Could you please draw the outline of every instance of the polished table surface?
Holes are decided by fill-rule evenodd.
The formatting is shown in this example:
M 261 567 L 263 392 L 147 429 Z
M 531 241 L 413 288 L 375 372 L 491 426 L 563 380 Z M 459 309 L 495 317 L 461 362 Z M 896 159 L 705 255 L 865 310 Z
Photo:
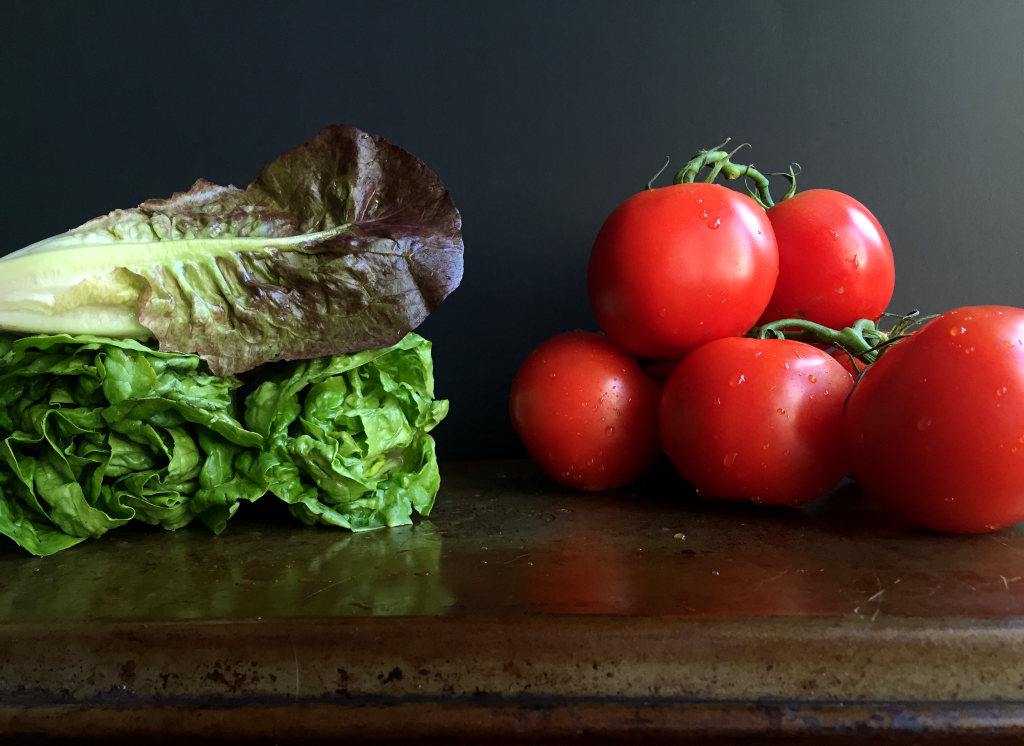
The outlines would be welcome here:
M 439 501 L 431 516 L 417 525 L 358 534 L 297 524 L 273 497 L 243 507 L 218 538 L 197 524 L 171 534 L 144 526 L 126 527 L 52 557 L 35 559 L 6 544 L 0 548 L 0 738 L 21 742 L 96 739 L 273 743 L 366 742 L 661 742 L 712 743 L 866 741 L 921 743 L 1016 742 L 1024 741 L 1024 533 L 1019 526 L 979 536 L 942 535 L 895 524 L 872 507 L 852 484 L 796 511 L 701 500 L 662 466 L 636 484 L 598 495 L 558 488 L 527 461 L 443 463 Z

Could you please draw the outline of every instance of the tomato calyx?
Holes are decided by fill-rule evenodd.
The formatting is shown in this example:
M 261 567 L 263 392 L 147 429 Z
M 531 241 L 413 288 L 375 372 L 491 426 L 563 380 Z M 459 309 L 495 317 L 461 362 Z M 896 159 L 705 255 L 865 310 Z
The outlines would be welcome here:
M 694 153 L 690 160 L 674 177 L 673 184 L 694 183 L 706 167 L 711 171 L 701 181 L 711 184 L 721 174 L 728 181 L 733 181 L 743 176 L 745 192 L 766 210 L 776 204 L 770 192 L 769 176 L 779 176 L 785 178 L 790 182 L 790 186 L 780 201 L 791 198 L 796 191 L 796 177 L 800 172 L 799 164 L 791 164 L 788 172 L 774 173 L 762 173 L 751 165 L 734 164 L 731 159 L 742 147 L 750 147 L 749 143 L 744 143 L 729 153 L 721 149 L 732 140 L 728 138 L 724 143 L 707 150 L 700 150 Z M 666 163 L 645 186 L 647 190 L 653 189 L 653 182 L 658 178 L 668 165 L 668 158 Z M 756 190 L 748 186 L 748 178 L 755 184 Z
M 670 162 L 670 156 L 666 156 L 666 161 L 650 180 L 646 182 L 645 186 L 644 191 L 649 191 L 653 189 L 653 184 L 661 175 L 667 168 Z

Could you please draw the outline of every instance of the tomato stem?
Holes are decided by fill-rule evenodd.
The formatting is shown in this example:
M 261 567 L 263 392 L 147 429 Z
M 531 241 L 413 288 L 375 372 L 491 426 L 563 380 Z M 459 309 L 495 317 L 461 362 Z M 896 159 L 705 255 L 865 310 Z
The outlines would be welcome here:
M 851 326 L 840 330 L 835 330 L 805 319 L 782 319 L 751 329 L 747 336 L 761 339 L 776 338 L 812 343 L 827 344 L 844 351 L 853 358 L 869 365 L 875 362 L 885 349 L 910 335 L 907 331 L 910 327 L 932 319 L 935 315 L 922 317 L 916 309 L 904 315 L 886 313 L 882 316 L 898 319 L 892 329 L 887 332 L 878 328 L 875 322 L 869 319 L 860 319 Z
M 839 330 L 834 330 L 819 324 L 803 319 L 783 319 L 752 329 L 748 336 L 763 339 L 773 338 L 825 344 L 841 349 L 851 356 L 869 364 L 876 360 L 880 346 L 889 340 L 888 334 L 878 329 L 873 321 L 866 319 L 859 320 L 850 327 Z
M 743 147 L 748 147 L 749 143 L 742 144 L 731 152 L 727 152 L 721 149 L 729 143 L 730 139 L 711 149 L 697 151 L 686 165 L 674 177 L 673 184 L 694 183 L 705 167 L 711 169 L 708 176 L 703 179 L 704 183 L 712 183 L 719 174 L 723 175 L 727 181 L 734 181 L 742 176 L 744 180 L 744 188 L 748 195 L 766 210 L 775 205 L 770 192 L 769 176 L 781 176 L 790 180 L 790 187 L 782 199 L 787 199 L 793 196 L 796 186 L 796 176 L 799 172 L 799 164 L 792 164 L 788 173 L 775 173 L 763 174 L 751 165 L 741 165 L 732 163 L 730 159 Z M 754 182 L 756 191 L 747 184 L 748 178 Z

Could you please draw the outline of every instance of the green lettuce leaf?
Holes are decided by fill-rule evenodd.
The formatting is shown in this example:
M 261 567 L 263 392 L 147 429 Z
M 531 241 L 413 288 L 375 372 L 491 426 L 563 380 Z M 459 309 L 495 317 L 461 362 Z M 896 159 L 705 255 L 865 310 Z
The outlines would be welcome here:
M 357 531 L 411 523 L 412 511 L 428 516 L 440 483 L 431 430 L 447 415 L 448 401 L 435 401 L 430 342 L 412 333 L 390 348 L 288 363 L 251 393 L 246 401 L 246 424 L 263 438 L 268 489 L 290 505 L 291 513 L 304 523 L 337 525 Z
M 86 335 L 133 339 L 156 338 L 162 351 L 200 356 L 216 376 L 240 373 L 272 360 L 298 360 L 392 346 L 423 320 L 461 281 L 464 260 L 460 217 L 441 181 L 418 158 L 378 137 L 351 127 L 333 126 L 266 166 L 246 190 L 197 181 L 190 191 L 97 218 L 73 230 L 0 258 L 0 329 L 34 333 Z M 149 371 L 140 370 L 136 381 L 116 377 L 117 385 L 128 392 L 148 385 Z
M 273 460 L 261 452 L 262 438 L 239 423 L 232 394 L 240 384 L 235 378 L 212 376 L 197 356 L 157 352 L 134 340 L 114 340 L 85 335 L 40 335 L 21 337 L 0 333 L 0 532 L 34 554 L 47 555 L 136 519 L 168 529 L 178 529 L 197 517 L 218 534 L 241 500 L 256 500 L 267 491 L 266 475 Z

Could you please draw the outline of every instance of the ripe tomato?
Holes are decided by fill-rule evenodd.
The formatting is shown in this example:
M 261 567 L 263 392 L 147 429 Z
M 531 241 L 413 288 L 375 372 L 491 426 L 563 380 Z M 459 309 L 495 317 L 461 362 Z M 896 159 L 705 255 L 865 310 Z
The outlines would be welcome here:
M 533 458 L 547 474 L 563 485 L 589 490 L 610 489 L 634 480 L 654 462 L 660 452 L 657 423 L 660 388 L 643 373 L 634 359 L 603 336 L 577 330 L 551 338 L 536 348 L 522 364 L 513 382 L 510 397 L 510 414 L 513 426 Z
M 758 325 L 785 318 L 805 318 L 833 329 L 842 329 L 863 318 L 877 320 L 885 310 L 892 296 L 895 277 L 893 256 L 888 239 L 875 217 L 855 199 L 836 191 L 818 189 L 801 192 L 766 211 L 778 243 L 779 259 L 778 281 L 766 309 L 758 321 Z
M 866 374 L 850 398 L 846 413 L 846 442 L 854 473 L 866 496 L 923 527 L 952 532 L 971 533 L 997 529 L 1024 520 L 1024 309 L 987 306 L 959 308 L 944 314 L 887 350 Z
M 724 499 L 793 506 L 815 499 L 832 489 L 850 470 L 843 446 L 843 406 L 854 380 L 833 357 L 809 345 L 795 341 L 727 338 L 704 345 L 681 362 L 665 385 L 660 410 L 660 429 L 663 446 L 681 476 L 698 490 Z
M 640 192 L 623 202 L 606 220 L 595 241 L 588 266 L 588 292 L 593 312 L 609 337 L 627 351 L 655 360 L 678 360 L 702 344 L 719 338 L 743 334 L 751 328 L 764 310 L 772 293 L 778 271 L 778 255 L 774 234 L 763 209 L 748 197 L 717 185 L 693 182 Z

